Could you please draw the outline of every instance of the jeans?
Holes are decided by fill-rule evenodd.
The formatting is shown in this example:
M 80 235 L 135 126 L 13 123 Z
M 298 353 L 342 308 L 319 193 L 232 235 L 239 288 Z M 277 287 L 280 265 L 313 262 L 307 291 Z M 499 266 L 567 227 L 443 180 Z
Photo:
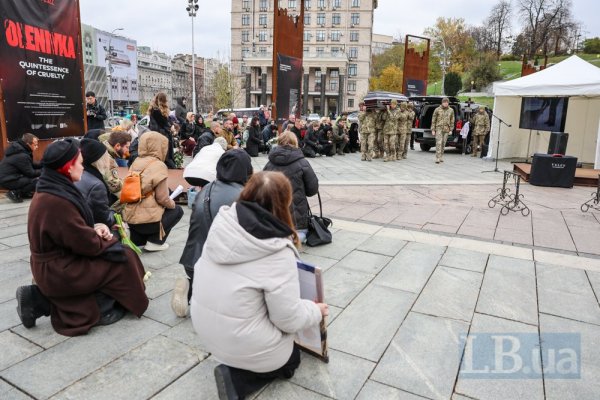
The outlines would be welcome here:
M 180 220 L 183 216 L 184 213 L 182 208 L 178 205 L 173 209 L 165 209 L 161 221 L 157 222 L 140 224 L 129 224 L 131 240 L 138 246 L 142 246 L 149 242 L 161 245 L 165 242 L 171 230 Z M 160 226 L 161 222 L 164 232 L 162 240 L 160 238 Z

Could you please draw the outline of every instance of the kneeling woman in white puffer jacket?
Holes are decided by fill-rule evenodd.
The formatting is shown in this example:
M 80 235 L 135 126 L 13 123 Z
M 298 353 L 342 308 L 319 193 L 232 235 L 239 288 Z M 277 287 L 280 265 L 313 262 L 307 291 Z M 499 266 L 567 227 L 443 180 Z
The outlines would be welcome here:
M 280 172 L 258 172 L 249 180 L 236 203 L 221 208 L 210 229 L 201 257 L 196 264 L 191 310 L 193 324 L 205 349 L 224 364 L 215 367 L 215 377 L 221 399 L 243 398 L 276 378 L 291 378 L 300 362 L 299 350 L 294 345 L 295 333 L 319 323 L 328 312 L 327 305 L 301 299 L 296 262 L 299 243 L 290 212 L 292 192 L 289 180 Z

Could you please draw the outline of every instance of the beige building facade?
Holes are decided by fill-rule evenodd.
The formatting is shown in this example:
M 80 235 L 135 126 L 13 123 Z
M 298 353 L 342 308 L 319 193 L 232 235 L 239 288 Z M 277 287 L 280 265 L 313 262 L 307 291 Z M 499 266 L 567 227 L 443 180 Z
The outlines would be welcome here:
M 303 93 L 306 100 L 303 105 L 303 114 L 314 113 L 322 115 L 337 114 L 358 109 L 358 104 L 367 92 L 371 62 L 374 10 L 377 6 L 377 0 L 305 0 L 304 26 Z M 256 107 L 262 104 L 272 104 L 272 65 L 274 0 L 232 0 L 232 33 L 231 64 L 232 70 L 242 89 L 239 98 L 235 99 L 236 107 Z M 280 0 L 279 5 L 295 16 L 300 14 L 300 0 Z

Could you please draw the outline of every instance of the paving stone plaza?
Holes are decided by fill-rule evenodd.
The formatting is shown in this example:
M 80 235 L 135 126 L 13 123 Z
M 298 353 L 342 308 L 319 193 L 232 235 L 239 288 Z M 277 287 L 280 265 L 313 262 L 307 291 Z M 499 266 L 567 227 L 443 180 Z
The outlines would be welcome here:
M 592 188 L 557 189 L 523 185 L 521 189 L 531 213 L 527 217 L 514 213 L 501 217 L 499 208 L 489 209 L 488 202 L 502 182 L 502 174 L 491 172 L 495 164 L 449 151 L 443 164 L 435 165 L 434 154 L 410 150 L 408 160 L 392 163 L 360 162 L 358 154 L 310 160 L 320 180 L 324 214 L 334 219 L 332 245 L 303 249 L 302 258 L 324 269 L 325 298 L 330 307 L 328 337 L 330 360 L 328 365 L 307 355 L 291 381 L 277 381 L 253 397 L 260 399 L 460 399 L 598 399 L 600 390 L 600 213 L 582 213 L 579 206 L 591 197 Z M 212 369 L 219 363 L 201 347 L 189 319 L 176 318 L 169 304 L 175 278 L 185 275 L 178 261 L 187 237 L 190 209 L 168 238 L 168 251 L 142 254 L 142 262 L 153 273 L 146 286 L 151 306 L 140 320 L 129 315 L 114 325 L 95 328 L 86 336 L 70 338 L 53 333 L 49 318 L 38 319 L 36 328 L 24 329 L 16 313 L 15 288 L 31 281 L 27 227 L 28 200 L 20 205 L 0 198 L 0 358 L 0 399 L 218 399 Z M 486 335 L 520 338 L 524 365 L 511 375 L 503 371 L 475 374 L 465 373 L 465 364 L 476 358 L 482 348 L 477 339 Z M 556 374 L 553 337 L 563 338 L 575 348 L 575 365 L 562 366 L 575 374 Z M 255 160 L 255 169 L 261 169 L 268 159 L 264 155 Z M 537 364 L 546 367 L 540 374 L 530 372 Z M 513 169 L 509 162 L 500 162 L 500 169 Z M 314 213 L 319 209 L 314 199 L 310 199 Z

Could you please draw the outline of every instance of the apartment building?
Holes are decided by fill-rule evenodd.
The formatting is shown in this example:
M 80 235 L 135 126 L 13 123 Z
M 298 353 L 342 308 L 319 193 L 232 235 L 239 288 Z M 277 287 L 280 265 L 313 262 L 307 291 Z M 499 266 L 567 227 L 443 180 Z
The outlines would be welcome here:
M 151 101 L 158 92 L 164 92 L 171 101 L 173 96 L 172 58 L 166 54 L 151 50 L 151 48 L 146 46 L 138 46 L 137 53 L 139 84 L 139 97 L 140 103 L 146 103 Z
M 303 60 L 304 74 L 303 91 L 308 93 L 308 101 L 303 106 L 303 113 L 313 112 L 322 115 L 337 114 L 343 111 L 357 109 L 361 98 L 367 93 L 371 61 L 374 10 L 377 6 L 377 0 L 304 0 L 304 51 Z M 232 32 L 231 65 L 233 73 L 242 88 L 241 93 L 235 100 L 236 107 L 254 107 L 272 102 L 272 68 L 274 0 L 232 0 Z M 279 0 L 279 7 L 288 9 L 289 14 L 300 15 L 301 0 Z

